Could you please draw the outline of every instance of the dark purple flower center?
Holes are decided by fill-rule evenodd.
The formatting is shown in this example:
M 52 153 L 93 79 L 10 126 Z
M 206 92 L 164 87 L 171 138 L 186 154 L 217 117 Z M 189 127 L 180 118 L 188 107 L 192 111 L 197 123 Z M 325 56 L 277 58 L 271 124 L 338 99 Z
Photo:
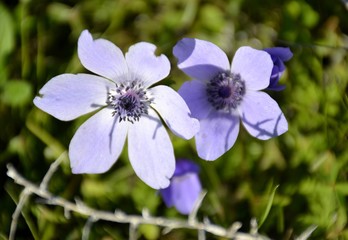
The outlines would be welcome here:
M 128 121 L 132 123 L 135 121 L 139 121 L 140 117 L 144 114 L 148 114 L 148 108 L 151 102 L 151 100 L 147 95 L 146 89 L 139 83 L 135 81 L 129 83 L 122 83 L 119 85 L 116 84 L 116 88 L 109 91 L 109 94 L 107 104 L 115 110 L 112 113 L 113 116 L 118 116 L 120 121 Z
M 245 84 L 243 79 L 241 78 L 240 74 L 228 73 L 222 72 L 224 73 L 220 73 L 208 82 L 207 87 L 207 92 L 208 100 L 216 110 L 222 110 L 229 111 L 236 108 L 241 102 L 245 93 Z
M 119 97 L 119 106 L 126 111 L 130 112 L 134 110 L 138 105 L 139 98 L 138 100 L 137 96 L 133 96 L 133 94 L 125 94 Z
M 218 95 L 223 98 L 227 98 L 230 97 L 232 92 L 230 87 L 228 86 L 221 86 L 218 91 Z

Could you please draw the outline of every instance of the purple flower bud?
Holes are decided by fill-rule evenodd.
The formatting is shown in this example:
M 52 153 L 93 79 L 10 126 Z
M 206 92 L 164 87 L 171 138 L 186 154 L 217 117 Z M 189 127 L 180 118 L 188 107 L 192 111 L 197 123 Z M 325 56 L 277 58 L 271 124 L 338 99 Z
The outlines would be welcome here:
M 173 206 L 182 214 L 188 214 L 192 211 L 202 189 L 198 174 L 200 168 L 195 163 L 189 160 L 185 159 L 179 159 L 176 164 L 175 172 L 172 178 L 171 178 L 169 187 L 160 190 L 160 193 L 167 207 L 171 207 Z
M 278 85 L 278 83 L 279 79 L 285 70 L 285 67 L 284 62 L 289 60 L 291 59 L 293 55 L 290 49 L 286 47 L 275 47 L 271 48 L 267 48 L 263 50 L 269 53 L 272 59 L 274 65 L 272 71 L 270 81 L 270 83 L 266 90 L 270 90 L 279 91 L 286 89 L 284 85 Z

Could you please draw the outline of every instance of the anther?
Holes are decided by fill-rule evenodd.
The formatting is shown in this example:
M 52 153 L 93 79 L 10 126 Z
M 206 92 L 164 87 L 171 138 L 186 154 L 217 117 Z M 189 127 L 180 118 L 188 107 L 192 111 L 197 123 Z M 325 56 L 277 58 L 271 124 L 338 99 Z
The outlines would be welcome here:
M 109 91 L 108 99 L 107 104 L 113 108 L 112 116 L 119 116 L 119 122 L 124 121 L 128 121 L 132 123 L 139 120 L 141 116 L 148 113 L 148 108 L 151 103 L 151 99 L 147 95 L 146 89 L 142 87 L 140 83 L 134 81 L 127 84 L 122 84 L 116 85 L 115 89 Z

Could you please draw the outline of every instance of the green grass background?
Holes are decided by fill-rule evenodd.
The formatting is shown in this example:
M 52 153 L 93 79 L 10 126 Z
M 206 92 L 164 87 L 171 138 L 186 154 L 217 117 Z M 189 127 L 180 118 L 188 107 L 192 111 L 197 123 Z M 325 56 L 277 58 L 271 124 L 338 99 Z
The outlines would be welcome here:
M 182 37 L 193 37 L 208 40 L 221 47 L 231 59 L 239 46 L 248 45 L 259 49 L 276 46 L 289 46 L 294 54 L 280 83 L 287 85 L 285 91 L 269 93 L 280 105 L 289 123 L 289 131 L 280 137 L 263 142 L 252 137 L 242 128 L 236 143 L 228 153 L 214 162 L 206 162 L 197 156 L 193 140 L 185 141 L 171 135 L 177 157 L 189 158 L 200 164 L 202 185 L 208 192 L 198 213 L 198 218 L 208 217 L 212 222 L 225 227 L 238 220 L 243 224 L 242 231 L 248 232 L 251 217 L 261 220 L 270 202 L 271 208 L 258 232 L 275 239 L 293 239 L 312 225 L 318 226 L 310 239 L 348 239 L 347 219 L 348 181 L 348 84 L 348 9 L 340 0 L 266 0 L 262 1 L 244 0 L 82 0 L 53 1 L 45 0 L 5 0 L 0 3 L 0 200 L 0 239 L 7 239 L 13 214 L 22 188 L 6 176 L 6 164 L 11 163 L 24 176 L 31 181 L 39 183 L 53 161 L 67 149 L 71 138 L 78 127 L 88 116 L 80 118 L 72 122 L 62 122 L 34 107 L 32 100 L 39 90 L 50 78 L 63 73 L 87 72 L 78 60 L 76 48 L 78 37 L 82 30 L 89 29 L 95 38 L 105 38 L 113 42 L 125 52 L 133 44 L 140 41 L 152 42 L 158 46 L 160 52 L 168 56 L 172 64 L 171 74 L 163 83 L 177 90 L 188 77 L 178 70 L 171 49 Z M 94 208 L 110 211 L 120 209 L 129 214 L 140 214 L 143 208 L 148 208 L 151 214 L 171 218 L 186 219 L 172 208 L 166 208 L 158 193 L 140 181 L 134 173 L 125 152 L 108 173 L 97 175 L 72 175 L 67 158 L 50 181 L 49 190 L 53 193 L 72 201 L 77 198 Z M 43 205 L 36 196 L 32 196 L 24 207 L 17 228 L 16 239 L 80 239 L 87 218 L 73 213 L 69 219 L 65 218 L 63 208 Z M 90 239 L 128 239 L 128 225 L 100 221 L 92 225 Z M 139 239 L 197 239 L 197 231 L 181 229 L 162 235 L 159 227 L 145 225 L 138 229 Z M 206 239 L 221 239 L 208 234 Z M 270 197 L 278 185 L 272 202 Z

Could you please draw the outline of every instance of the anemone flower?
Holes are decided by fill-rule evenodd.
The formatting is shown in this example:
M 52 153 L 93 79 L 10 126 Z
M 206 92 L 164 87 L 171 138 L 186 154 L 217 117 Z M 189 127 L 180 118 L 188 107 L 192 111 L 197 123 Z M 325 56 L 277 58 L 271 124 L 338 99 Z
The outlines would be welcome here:
M 156 47 L 151 43 L 141 42 L 131 46 L 125 56 L 117 46 L 105 39 L 94 40 L 88 31 L 84 29 L 78 40 L 78 56 L 83 66 L 97 75 L 89 74 L 63 74 L 53 78 L 45 84 L 34 99 L 34 103 L 38 108 L 63 121 L 70 121 L 82 115 L 92 112 L 96 113 L 78 128 L 69 145 L 69 157 L 73 173 L 102 173 L 108 170 L 119 158 L 127 137 L 128 141 L 128 154 L 130 162 L 137 176 L 154 189 L 164 188 L 168 186 L 175 169 L 175 161 L 173 147 L 168 134 L 160 118 L 161 117 L 174 134 L 186 139 L 192 138 L 199 128 L 198 120 L 192 118 L 188 107 L 178 93 L 166 86 L 151 86 L 166 77 L 170 71 L 170 63 L 165 55 L 155 56 Z
M 288 124 L 278 104 L 266 93 L 261 91 L 269 86 L 273 63 L 271 57 L 267 52 L 249 47 L 240 47 L 236 52 L 231 65 L 225 53 L 218 47 L 210 42 L 198 39 L 184 38 L 176 44 L 173 50 L 174 55 L 178 60 L 178 67 L 193 79 L 184 83 L 178 92 L 184 99 L 192 112 L 192 116 L 200 120 L 200 129 L 195 138 L 198 155 L 205 160 L 214 160 L 221 156 L 233 146 L 238 136 L 241 121 L 247 131 L 256 138 L 263 140 L 278 136 L 287 131 Z

